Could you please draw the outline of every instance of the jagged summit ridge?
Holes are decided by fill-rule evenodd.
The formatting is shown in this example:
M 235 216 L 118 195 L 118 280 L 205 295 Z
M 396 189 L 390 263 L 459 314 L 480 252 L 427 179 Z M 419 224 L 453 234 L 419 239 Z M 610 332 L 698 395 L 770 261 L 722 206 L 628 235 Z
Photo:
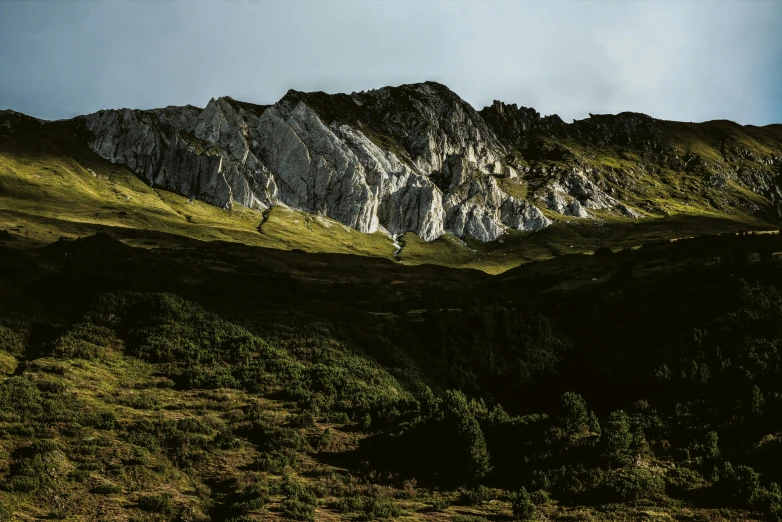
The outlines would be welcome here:
M 204 109 L 189 106 L 150 110 L 105 110 L 83 117 L 93 136 L 88 145 L 103 158 L 124 164 L 150 183 L 224 208 L 236 204 L 261 209 L 277 204 L 330 217 L 362 232 L 385 231 L 394 237 L 410 231 L 429 241 L 447 232 L 486 241 L 498 238 L 509 228 L 534 231 L 547 227 L 559 215 L 580 218 L 592 218 L 596 210 L 640 220 L 647 214 L 664 213 L 653 198 L 645 198 L 644 177 L 651 172 L 693 168 L 693 160 L 680 165 L 683 153 L 665 141 L 671 133 L 667 123 L 641 114 L 598 115 L 568 124 L 556 115 L 542 117 L 536 110 L 496 101 L 479 112 L 445 86 L 432 81 L 344 94 L 309 93 L 291 90 L 274 105 L 256 105 L 224 97 L 210 100 Z M 778 167 L 773 164 L 776 152 L 748 170 L 720 165 L 709 167 L 715 183 L 752 183 L 751 190 L 779 202 Z M 598 163 L 605 149 L 633 161 L 633 166 Z M 752 152 L 731 149 L 725 138 L 719 144 L 733 156 Z

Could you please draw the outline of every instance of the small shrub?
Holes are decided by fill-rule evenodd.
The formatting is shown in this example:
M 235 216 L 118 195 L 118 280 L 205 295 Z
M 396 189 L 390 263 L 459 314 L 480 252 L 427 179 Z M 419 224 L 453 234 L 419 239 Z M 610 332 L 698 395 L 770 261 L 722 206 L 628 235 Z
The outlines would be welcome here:
M 415 498 L 417 495 L 416 484 L 417 486 L 417 482 L 414 478 L 403 481 L 402 489 L 405 495 L 409 498 Z
M 363 512 L 359 516 L 359 520 L 370 520 L 394 518 L 399 518 L 402 514 L 401 508 L 393 502 L 387 500 L 383 501 L 373 498 L 368 498 L 363 507 Z
M 611 497 L 623 501 L 657 497 L 663 496 L 665 488 L 665 483 L 662 477 L 645 468 L 634 468 L 615 471 L 608 475 L 606 482 L 606 486 Z
M 157 495 L 143 495 L 138 498 L 137 503 L 139 508 L 145 511 L 168 515 L 174 514 L 173 513 L 174 508 L 171 495 L 169 494 L 161 494 Z
M 525 521 L 534 519 L 537 515 L 537 508 L 532 501 L 530 495 L 523 486 L 514 496 L 512 500 L 512 509 L 514 520 Z
M 211 443 L 218 449 L 232 449 L 240 447 L 242 443 L 241 439 L 234 434 L 230 429 L 226 428 L 227 429 L 222 429 L 217 433 Z
M 124 435 L 124 439 L 131 444 L 145 448 L 152 451 L 160 450 L 160 442 L 156 436 L 150 433 L 143 431 L 132 431 Z
M 2 483 L 2 489 L 9 492 L 14 493 L 20 492 L 21 493 L 29 493 L 37 491 L 40 486 L 40 482 L 36 477 L 22 476 L 11 476 Z
M 85 413 L 80 416 L 78 422 L 84 426 L 93 427 L 97 429 L 108 430 L 114 429 L 116 420 L 115 416 L 113 412 L 103 412 L 99 413 L 93 412 Z
M 448 498 L 437 496 L 431 501 L 430 510 L 435 512 L 440 511 L 444 511 L 450 507 L 450 501 Z
M 122 488 L 119 486 L 111 484 L 102 484 L 97 486 L 90 491 L 94 494 L 109 495 L 122 493 Z
M 285 516 L 293 520 L 304 521 L 314 521 L 315 506 L 297 499 L 287 499 L 281 505 L 281 510 Z
M 771 483 L 769 488 L 763 491 L 760 496 L 759 503 L 762 507 L 763 511 L 771 522 L 782 522 L 782 489 L 775 483 Z
M 364 501 L 363 497 L 357 496 L 352 496 L 350 497 L 345 497 L 338 499 L 334 506 L 337 511 L 344 514 L 353 513 L 358 512 L 363 510 L 363 505 Z
M 705 480 L 699 473 L 689 468 L 683 467 L 678 467 L 667 472 L 664 478 L 666 485 L 666 491 L 671 494 L 679 494 L 685 491 L 697 488 L 705 485 Z
M 201 420 L 193 417 L 189 417 L 177 421 L 176 428 L 186 433 L 205 434 L 210 434 L 213 432 L 212 428 Z
M 315 415 L 310 411 L 304 411 L 297 415 L 292 418 L 290 422 L 291 426 L 298 428 L 306 428 L 314 426 L 315 422 Z
M 750 507 L 757 501 L 761 492 L 759 481 L 759 475 L 751 468 L 744 465 L 740 465 L 734 468 L 730 462 L 725 462 L 718 474 L 717 493 L 733 499 L 735 503 L 742 507 Z
M 111 329 L 101 326 L 97 326 L 88 322 L 83 322 L 75 325 L 65 334 L 60 337 L 55 341 L 52 353 L 55 357 L 77 359 L 95 359 L 100 357 L 105 353 L 106 348 L 116 343 L 114 333 Z
M 539 490 L 534 491 L 529 495 L 533 503 L 537 506 L 548 504 L 550 501 L 550 497 L 547 491 L 541 489 L 537 489 Z
M 258 444 L 260 450 L 270 452 L 289 449 L 299 451 L 304 450 L 307 446 L 307 440 L 295 429 L 262 423 L 256 423 L 252 429 L 253 435 L 252 440 Z
M 89 470 L 82 469 L 78 469 L 73 471 L 69 474 L 69 478 L 75 482 L 81 483 L 87 480 L 91 475 Z
M 255 510 L 261 509 L 269 500 L 269 495 L 266 490 L 258 486 L 250 486 L 241 490 L 234 495 L 233 500 L 227 507 L 228 513 L 237 516 L 245 515 Z
M 117 401 L 118 403 L 135 409 L 150 410 L 160 408 L 160 403 L 158 399 L 151 394 L 141 392 L 143 393 L 131 393 L 122 397 Z
M 5 350 L 14 355 L 21 355 L 24 351 L 26 344 L 25 336 L 22 332 L 18 332 L 6 327 L 7 326 L 0 325 L 0 349 Z
M 459 502 L 461 505 L 476 506 L 494 499 L 494 493 L 488 488 L 482 485 L 478 486 L 478 488 L 462 491 L 459 498 Z
M 239 383 L 235 377 L 231 374 L 231 368 L 225 365 L 221 365 L 200 364 L 186 368 L 182 374 L 180 380 L 180 384 L 187 389 L 208 389 L 231 388 L 239 388 Z
M 261 471 L 278 474 L 282 473 L 285 467 L 289 467 L 295 470 L 298 466 L 298 458 L 296 454 L 290 451 L 284 452 L 279 451 L 269 452 L 253 458 L 253 466 L 257 471 Z
M 350 420 L 348 416 L 345 412 L 340 411 L 336 412 L 329 412 L 325 415 L 324 420 L 325 422 L 335 424 L 347 424 Z
M 325 429 L 318 438 L 317 447 L 320 451 L 321 450 L 328 447 L 331 442 L 332 438 L 332 431 L 329 429 Z
M 26 378 L 17 376 L 5 380 L 4 382 L 0 383 L 0 410 L 3 410 L 23 415 L 28 414 L 34 414 L 41 411 L 43 399 L 39 390 L 35 385 Z
M 40 454 L 53 452 L 59 450 L 57 443 L 50 439 L 41 439 L 34 442 L 31 447 L 31 451 L 36 454 Z

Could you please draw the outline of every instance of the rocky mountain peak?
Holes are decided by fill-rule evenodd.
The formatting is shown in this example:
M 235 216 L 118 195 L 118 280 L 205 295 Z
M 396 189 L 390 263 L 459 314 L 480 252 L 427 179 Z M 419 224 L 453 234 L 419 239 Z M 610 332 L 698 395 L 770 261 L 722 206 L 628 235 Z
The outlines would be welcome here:
M 582 139 L 600 146 L 618 145 L 633 146 L 643 142 L 651 142 L 658 143 L 662 133 L 658 120 L 642 113 L 625 112 L 615 115 L 594 115 L 590 113 L 590 118 L 575 121 L 568 126 L 567 133 L 575 139 Z
M 541 132 L 549 134 L 563 130 L 566 124 L 556 115 L 542 117 L 535 109 L 524 107 L 519 107 L 515 104 L 506 104 L 495 99 L 492 105 L 481 110 L 480 115 L 494 130 L 504 140 L 511 145 L 517 143 L 532 132 Z

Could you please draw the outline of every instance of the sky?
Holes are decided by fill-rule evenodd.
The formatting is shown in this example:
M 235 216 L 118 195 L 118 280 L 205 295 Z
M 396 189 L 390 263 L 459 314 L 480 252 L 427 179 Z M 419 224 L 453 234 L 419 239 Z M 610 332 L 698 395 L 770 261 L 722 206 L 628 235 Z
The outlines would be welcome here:
M 12 109 L 46 119 L 60 119 L 108 108 L 146 108 L 190 104 L 203 107 L 212 97 L 226 96 L 259 104 L 275 103 L 289 88 L 304 91 L 349 92 L 429 80 L 444 83 L 478 110 L 496 99 L 534 108 L 543 114 L 559 114 L 566 122 L 593 114 L 635 111 L 670 120 L 695 121 L 730 119 L 745 124 L 782 123 L 782 1 L 573 1 L 362 0 L 208 1 L 146 0 L 0 0 L 0 108 Z

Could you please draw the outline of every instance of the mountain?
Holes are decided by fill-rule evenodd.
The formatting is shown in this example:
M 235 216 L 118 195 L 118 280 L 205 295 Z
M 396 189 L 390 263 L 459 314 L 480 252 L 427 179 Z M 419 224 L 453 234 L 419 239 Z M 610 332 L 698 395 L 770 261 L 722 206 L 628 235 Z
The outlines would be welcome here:
M 50 123 L 10 111 L 0 112 L 0 520 L 87 520 L 229 522 L 281 520 L 388 520 L 480 522 L 491 520 L 749 520 L 782 521 L 782 242 L 779 229 L 779 126 L 743 127 L 729 122 L 675 123 L 627 113 L 572 122 L 499 102 L 477 112 L 441 85 L 429 83 L 347 95 L 292 92 L 272 107 L 257 106 L 224 98 L 199 108 L 108 111 Z
M 204 109 L 188 106 L 149 110 L 105 110 L 73 120 L 89 130 L 88 146 L 101 157 L 126 166 L 150 184 L 227 209 L 237 205 L 258 209 L 281 205 L 334 219 L 365 234 L 381 230 L 395 237 L 410 232 L 429 242 L 447 233 L 491 242 L 509 230 L 540 230 L 565 217 L 588 219 L 630 218 L 634 220 L 678 214 L 738 216 L 772 219 L 782 216 L 780 177 L 782 170 L 782 125 L 755 127 L 720 121 L 696 124 L 662 121 L 640 114 L 601 115 L 568 124 L 556 116 L 541 117 L 535 110 L 497 102 L 479 112 L 443 85 L 429 82 L 348 94 L 288 92 L 278 103 L 264 107 L 227 98 L 212 99 Z M 4 127 L 36 128 L 34 124 L 5 116 Z

